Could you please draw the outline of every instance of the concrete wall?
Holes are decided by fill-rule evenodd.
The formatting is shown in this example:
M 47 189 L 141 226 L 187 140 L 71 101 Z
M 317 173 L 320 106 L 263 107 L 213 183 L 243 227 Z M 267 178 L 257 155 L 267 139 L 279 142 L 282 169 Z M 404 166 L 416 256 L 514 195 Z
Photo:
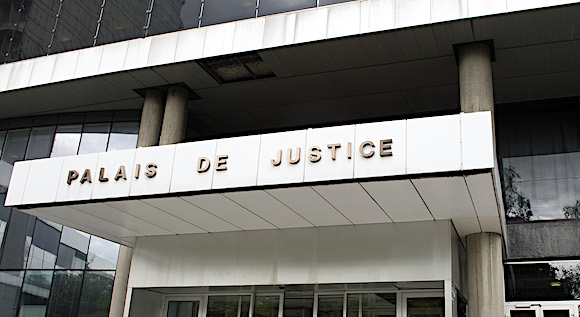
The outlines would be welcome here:
M 298 284 L 415 281 L 452 280 L 452 244 L 451 240 L 452 226 L 450 221 L 427 221 L 408 223 L 327 227 L 279 230 L 270 230 L 137 238 L 128 287 L 169 287 L 192 286 Z
M 577 238 L 580 237 L 580 223 L 573 221 L 562 221 L 560 222 L 538 222 L 515 224 L 510 224 L 507 226 L 508 230 L 507 240 L 508 248 L 508 259 L 523 259 L 530 258 L 535 259 L 565 257 L 576 257 L 580 256 L 580 245 Z

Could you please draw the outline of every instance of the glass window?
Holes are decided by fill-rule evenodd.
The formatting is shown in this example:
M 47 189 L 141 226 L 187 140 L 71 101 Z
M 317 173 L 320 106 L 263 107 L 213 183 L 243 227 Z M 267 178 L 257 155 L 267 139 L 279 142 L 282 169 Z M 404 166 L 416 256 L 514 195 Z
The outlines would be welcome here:
M 61 242 L 83 253 L 87 254 L 90 236 L 89 234 L 73 229 L 72 228 L 64 227 L 62 231 Z
M 113 122 L 107 151 L 121 150 L 126 149 L 132 149 L 136 148 L 138 137 L 139 126 L 139 122 Z
M 256 0 L 205 0 L 204 5 L 202 19 L 202 26 L 204 26 L 221 23 L 250 18 L 255 17 L 256 4 Z
M 20 130 L 13 130 L 8 132 L 6 138 L 0 164 L 0 185 L 6 188 L 9 183 L 14 162 L 23 160 L 30 132 L 30 129 L 22 129 Z
M 313 317 L 313 307 L 314 299 L 313 295 L 291 295 L 286 293 L 284 298 L 284 302 L 283 317 Z
M 37 219 L 28 261 L 27 268 L 32 269 L 54 269 L 56 261 L 56 257 L 60 239 L 61 232 L 57 229 L 47 224 L 41 220 Z
M 199 301 L 168 301 L 167 317 L 196 317 L 198 313 L 199 309 Z
M 154 5 L 149 28 L 148 35 L 153 35 L 175 31 L 185 29 L 194 28 L 198 26 L 201 7 L 201 0 L 184 0 L 182 1 L 166 1 L 156 2 Z
M 28 270 L 25 276 L 20 303 L 19 317 L 38 316 L 45 316 L 49 298 L 53 274 L 53 270 L 44 271 Z
M 511 222 L 541 220 L 568 219 L 580 219 L 580 111 L 577 106 L 556 106 L 533 108 L 529 111 L 500 111 L 497 115 L 497 141 L 498 153 L 502 174 L 504 203 L 507 219 Z
M 78 154 L 88 154 L 102 152 L 106 152 L 109 137 L 110 123 L 104 123 L 106 124 L 100 123 L 102 124 L 85 124 L 82 134 Z
M 0 316 L 5 317 L 11 317 L 16 315 L 18 304 L 19 294 L 20 296 L 23 281 L 24 271 L 0 271 Z
M 276 317 L 278 316 L 280 296 L 255 296 L 254 309 L 253 316 L 258 317 Z
M 344 297 L 341 295 L 319 295 L 318 298 L 318 317 L 342 317 Z
M 321 6 L 333 4 L 346 2 L 350 1 L 354 1 L 352 0 L 319 0 L 319 5 Z
M 11 213 L 11 209 L 4 206 L 5 194 L 0 194 L 0 202 L 3 202 L 0 206 L 0 254 L 2 253 L 1 252 L 4 240 L 4 237 L 10 217 Z
M 25 159 L 28 160 L 43 158 L 49 157 L 50 155 L 56 128 L 55 126 L 51 126 L 47 127 L 40 127 L 31 129 L 30 137 L 28 142 L 28 146 Z
M 54 276 L 48 310 L 47 317 L 75 317 L 78 309 L 80 293 L 83 277 L 83 271 L 55 271 Z
M 6 135 L 6 131 L 0 131 L 0 156 L 1 156 L 4 145 Z
M 260 0 L 259 5 L 259 16 L 261 16 L 279 13 L 309 8 L 316 7 L 316 0 L 288 0 L 284 1 L 276 0 Z
M 18 211 L 13 209 L 6 233 L 4 242 L 4 246 L 0 263 L 0 269 L 24 269 L 27 261 L 31 243 L 36 218 Z
M 20 58 L 24 59 L 46 55 L 47 55 L 50 42 L 52 35 L 52 29 L 54 28 L 58 11 L 60 5 L 59 1 L 51 1 L 31 0 L 27 6 L 23 6 L 28 10 L 28 15 L 26 19 L 26 24 L 23 33 L 19 52 Z
M 58 20 L 52 45 L 50 52 L 55 53 L 89 47 L 93 45 L 94 37 L 97 30 L 97 22 L 99 18 L 102 0 L 84 0 L 82 1 L 63 1 Z
M 87 265 L 87 269 L 102 270 L 108 270 L 106 269 L 114 270 L 116 267 L 117 259 L 119 251 L 119 244 L 94 236 L 92 236 L 90 240 L 90 244 Z
M 144 32 L 143 28 L 146 22 L 146 12 L 149 7 L 150 0 L 107 0 L 103 12 L 102 21 L 99 28 L 99 33 L 97 39 L 97 44 L 105 44 L 144 36 Z
M 206 317 L 245 317 L 249 316 L 250 300 L 250 296 L 248 295 L 239 296 L 235 295 L 229 296 L 209 296 Z
M 424 317 L 422 316 L 443 317 L 444 315 L 444 298 L 435 297 L 431 298 L 407 298 L 407 316 L 410 317 Z
M 57 258 L 56 267 L 59 269 L 84 269 L 86 264 L 87 258 L 87 254 L 61 243 L 58 250 L 58 254 Z
M 580 299 L 580 261 L 564 261 L 562 262 L 536 263 L 534 264 L 511 264 L 505 265 L 504 271 L 505 275 L 506 295 L 506 301 L 543 301 L 566 300 L 576 300 Z
M 61 125 L 57 127 L 52 150 L 50 157 L 58 157 L 62 156 L 75 155 L 77 154 L 81 136 L 82 124 L 75 124 L 73 125 Z
M 373 317 L 375 316 L 396 317 L 396 294 L 390 293 L 380 293 L 376 294 L 368 293 L 363 294 L 349 294 L 347 304 L 347 317 Z
M 86 271 L 85 273 L 83 285 L 82 284 L 81 298 L 79 306 L 79 312 L 78 317 L 108 316 L 115 274 L 115 271 L 104 271 L 96 272 Z

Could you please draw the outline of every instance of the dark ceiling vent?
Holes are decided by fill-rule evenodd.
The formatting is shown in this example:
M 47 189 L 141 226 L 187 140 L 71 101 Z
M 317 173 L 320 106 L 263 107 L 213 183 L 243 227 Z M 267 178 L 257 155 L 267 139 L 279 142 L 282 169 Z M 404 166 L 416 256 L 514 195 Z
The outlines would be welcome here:
M 198 62 L 209 74 L 221 84 L 251 80 L 273 77 L 275 77 L 275 75 L 267 64 L 257 53 L 243 53 L 239 54 L 205 59 Z

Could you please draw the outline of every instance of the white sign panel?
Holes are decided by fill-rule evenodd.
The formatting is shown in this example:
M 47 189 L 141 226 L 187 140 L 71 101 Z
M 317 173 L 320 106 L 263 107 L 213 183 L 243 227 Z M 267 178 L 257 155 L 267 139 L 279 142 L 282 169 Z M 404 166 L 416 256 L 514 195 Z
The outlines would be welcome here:
M 337 180 L 493 168 L 494 159 L 491 112 L 474 113 L 303 130 L 135 149 L 61 158 L 46 159 L 16 163 L 6 202 L 6 206 L 30 205 L 70 201 L 156 195 L 183 192 L 284 184 L 311 183 Z

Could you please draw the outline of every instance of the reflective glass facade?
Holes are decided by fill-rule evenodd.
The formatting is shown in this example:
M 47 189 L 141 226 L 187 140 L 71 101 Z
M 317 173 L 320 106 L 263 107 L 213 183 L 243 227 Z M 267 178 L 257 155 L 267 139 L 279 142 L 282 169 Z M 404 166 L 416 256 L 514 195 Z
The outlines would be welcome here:
M 580 300 L 580 261 L 552 261 L 554 262 L 530 263 L 520 263 L 506 264 L 504 268 L 506 291 L 506 301 L 539 301 L 562 300 Z
M 580 111 L 575 100 L 569 104 L 565 101 L 521 109 L 517 107 L 501 111 L 496 114 L 498 159 L 502 173 L 504 203 L 508 222 L 571 219 L 580 219 Z
M 119 245 L 101 238 L 8 208 L 1 205 L 0 210 L 0 317 L 25 316 L 108 316 L 117 260 Z M 0 166 L 0 200 L 4 201 L 13 164 L 18 161 L 56 156 L 81 154 L 135 148 L 137 139 L 140 116 L 140 111 L 112 111 L 108 112 L 77 113 L 32 117 L 0 121 L 1 157 Z
M 284 12 L 316 7 L 318 1 L 312 0 L 195 0 L 83 0 L 79 1 L 65 0 L 60 1 L 42 0 L 8 0 L 0 2 L 0 49 L 2 53 L 2 61 L 7 62 L 30 58 L 125 40 L 244 19 Z M 317 5 L 321 6 L 354 0 L 321 0 Z

